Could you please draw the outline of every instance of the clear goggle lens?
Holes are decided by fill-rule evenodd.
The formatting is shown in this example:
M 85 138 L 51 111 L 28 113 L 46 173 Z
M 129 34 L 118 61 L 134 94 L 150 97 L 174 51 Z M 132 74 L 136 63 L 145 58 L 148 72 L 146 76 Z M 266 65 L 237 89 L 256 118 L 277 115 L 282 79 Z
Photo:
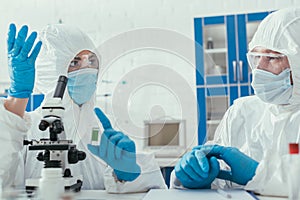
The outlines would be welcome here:
M 83 55 L 79 56 L 76 56 L 70 63 L 69 68 L 74 69 L 91 68 L 99 69 L 99 63 L 97 57 L 93 55 L 92 56 L 88 55 Z
M 285 56 L 284 54 L 280 54 L 266 53 L 248 52 L 247 55 L 247 59 L 250 66 L 253 71 L 255 69 L 260 65 L 264 66 L 269 65 L 275 65 L 281 61 Z

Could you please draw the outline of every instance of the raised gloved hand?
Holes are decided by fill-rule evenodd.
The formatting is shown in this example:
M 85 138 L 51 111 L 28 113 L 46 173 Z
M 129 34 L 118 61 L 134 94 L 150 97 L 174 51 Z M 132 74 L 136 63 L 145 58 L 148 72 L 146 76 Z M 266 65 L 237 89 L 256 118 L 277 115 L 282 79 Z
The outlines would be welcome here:
M 16 27 L 14 24 L 10 24 L 9 29 L 7 42 L 8 54 L 8 59 L 9 73 L 11 81 L 11 84 L 8 92 L 9 96 L 20 98 L 28 98 L 32 92 L 34 86 L 35 72 L 35 61 L 38 55 L 42 44 L 40 40 L 36 45 L 33 49 L 33 46 L 37 36 L 37 32 L 32 32 L 27 39 L 28 28 L 26 25 L 22 27 L 18 33 L 17 38 L 16 37 Z M 32 53 L 29 55 L 30 51 Z
M 140 166 L 136 162 L 136 153 L 135 144 L 129 137 L 125 135 L 121 132 L 116 131 L 113 129 L 109 120 L 105 115 L 98 107 L 94 110 L 104 129 L 101 137 L 100 146 L 88 145 L 88 149 L 95 155 L 99 157 L 103 160 L 110 166 L 114 169 L 115 174 L 120 181 L 133 181 L 139 176 L 141 171 Z
M 197 149 L 199 148 L 201 149 L 205 148 L 205 152 L 207 153 L 207 157 L 211 157 L 211 156 L 224 160 L 231 169 L 231 171 L 220 170 L 220 172 L 217 178 L 233 181 L 234 182 L 241 185 L 245 185 L 252 179 L 255 174 L 256 169 L 258 165 L 258 162 L 241 152 L 236 148 L 234 147 L 227 147 L 216 145 L 209 145 L 205 146 L 196 147 L 193 149 Z
M 187 188 L 202 189 L 209 189 L 211 186 L 211 184 L 217 176 L 220 170 L 219 164 L 216 158 L 214 157 L 207 158 L 206 155 L 205 149 L 198 148 L 193 150 L 190 152 L 186 153 L 176 165 L 175 168 L 175 172 L 177 179 L 179 179 L 182 185 Z

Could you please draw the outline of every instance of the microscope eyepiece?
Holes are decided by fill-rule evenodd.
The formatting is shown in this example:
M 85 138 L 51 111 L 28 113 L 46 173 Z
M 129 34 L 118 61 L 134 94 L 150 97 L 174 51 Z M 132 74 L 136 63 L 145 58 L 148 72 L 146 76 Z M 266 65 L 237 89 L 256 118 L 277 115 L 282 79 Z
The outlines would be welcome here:
M 57 98 L 55 97 L 57 97 L 62 99 L 64 94 L 65 89 L 67 84 L 68 78 L 65 76 L 62 75 L 60 76 L 59 77 L 56 87 L 53 97 Z

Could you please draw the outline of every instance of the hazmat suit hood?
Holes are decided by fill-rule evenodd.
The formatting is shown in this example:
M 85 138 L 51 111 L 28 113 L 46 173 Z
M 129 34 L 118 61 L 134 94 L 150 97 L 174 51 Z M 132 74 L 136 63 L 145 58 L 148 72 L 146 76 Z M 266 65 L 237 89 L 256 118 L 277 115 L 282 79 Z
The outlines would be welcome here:
M 274 12 L 269 15 L 262 21 L 257 30 L 252 40 L 249 44 L 249 51 L 253 50 L 256 47 L 262 47 L 276 51 L 286 55 L 288 59 L 292 73 L 293 85 L 293 91 L 292 96 L 289 102 L 291 105 L 300 104 L 300 35 L 299 37 L 300 29 L 300 8 L 287 8 Z
M 52 98 L 55 90 L 58 78 L 61 75 L 68 76 L 68 68 L 70 63 L 77 54 L 83 50 L 88 50 L 96 54 L 99 60 L 99 55 L 96 51 L 93 43 L 89 37 L 79 29 L 68 25 L 58 24 L 56 25 L 48 25 L 41 31 L 39 35 L 42 42 L 42 48 L 36 62 L 36 72 L 35 91 L 45 95 L 44 100 L 39 108 L 37 108 L 35 113 L 41 115 L 36 119 L 40 120 L 43 113 L 42 108 L 48 101 L 48 99 Z M 66 87 L 63 99 L 62 100 L 62 106 L 65 108 L 63 117 L 64 127 L 67 138 L 72 138 L 74 143 L 80 145 L 82 149 L 86 148 L 86 144 L 90 143 L 90 131 L 85 127 L 93 127 L 98 122 L 94 115 L 93 109 L 96 101 L 96 97 L 95 92 L 87 102 L 79 106 L 72 100 L 68 93 L 68 88 Z M 40 122 L 32 122 L 34 124 Z M 39 137 L 37 135 L 32 137 Z
M 67 25 L 61 24 L 47 25 L 39 34 L 40 40 L 43 42 L 41 51 L 36 61 L 36 71 L 35 92 L 44 94 L 46 96 L 51 97 L 55 89 L 58 78 L 61 74 L 67 76 L 69 64 L 76 55 L 83 50 L 88 50 L 96 54 L 99 61 L 100 58 L 93 43 L 89 37 L 79 29 L 75 27 Z M 64 98 L 71 100 L 70 99 L 66 88 Z M 94 100 L 95 98 L 95 94 L 91 99 Z

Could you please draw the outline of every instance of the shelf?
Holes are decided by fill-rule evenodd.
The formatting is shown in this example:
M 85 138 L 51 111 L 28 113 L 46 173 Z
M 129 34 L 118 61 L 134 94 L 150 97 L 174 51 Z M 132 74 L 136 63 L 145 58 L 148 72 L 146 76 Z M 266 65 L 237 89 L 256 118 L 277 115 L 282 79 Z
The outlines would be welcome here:
M 221 119 L 217 119 L 219 120 L 207 120 L 207 124 L 214 125 L 216 125 L 220 123 L 221 121 Z
M 214 73 L 216 74 L 208 73 L 207 72 L 206 77 L 212 77 L 221 78 L 221 76 L 226 76 L 227 75 L 226 71 L 225 73 Z
M 227 53 L 227 49 L 225 48 L 217 48 L 213 49 L 205 49 L 204 52 L 209 54 L 216 53 Z

